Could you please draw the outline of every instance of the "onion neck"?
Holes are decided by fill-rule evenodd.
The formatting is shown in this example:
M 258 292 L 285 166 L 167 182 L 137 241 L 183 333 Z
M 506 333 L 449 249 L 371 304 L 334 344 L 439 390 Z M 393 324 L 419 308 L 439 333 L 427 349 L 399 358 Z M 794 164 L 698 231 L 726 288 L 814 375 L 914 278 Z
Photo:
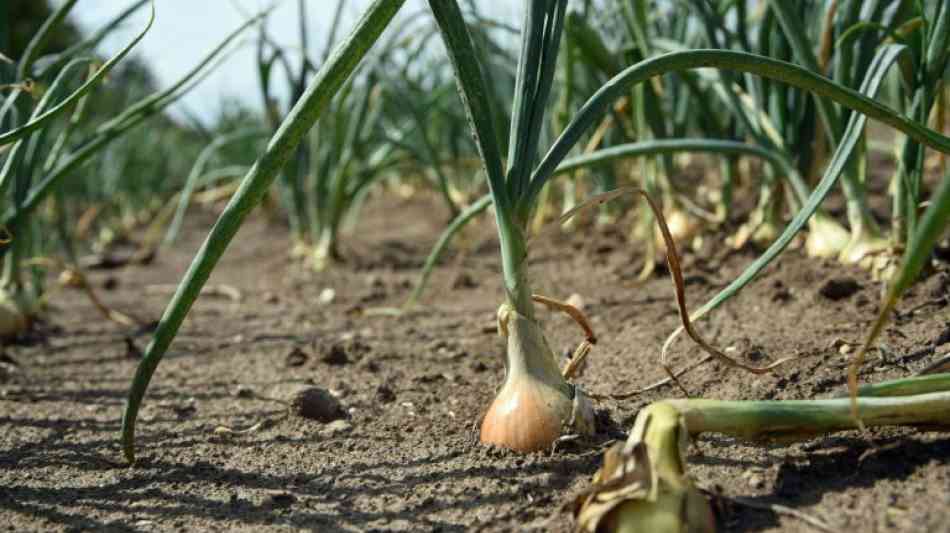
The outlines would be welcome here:
M 525 242 L 523 224 L 499 224 L 501 240 L 502 261 L 506 295 L 506 302 L 499 311 L 499 319 L 506 322 L 507 335 L 506 384 L 525 375 L 530 375 L 569 394 L 569 387 L 563 378 L 557 363 L 557 359 L 547 342 L 540 324 L 535 319 L 534 306 L 529 278 L 527 274 L 527 247 Z
M 533 379 L 556 389 L 569 398 L 572 396 L 569 384 L 564 379 L 558 366 L 556 356 L 547 341 L 540 325 L 535 321 L 526 317 L 507 305 L 503 305 L 499 313 L 502 320 L 506 322 L 505 329 L 507 333 L 506 372 L 505 387 L 513 386 L 525 379 Z
M 527 274 L 527 244 L 525 238 L 525 226 L 516 222 L 512 213 L 504 213 L 502 208 L 496 206 L 496 222 L 498 226 L 502 260 L 502 266 L 507 303 L 520 314 L 532 320 L 534 319 L 534 312 L 530 286 Z
M 339 259 L 339 254 L 336 247 L 337 240 L 335 232 L 330 226 L 325 226 L 320 233 L 319 238 L 313 250 L 313 266 L 316 271 L 323 271 L 330 263 Z

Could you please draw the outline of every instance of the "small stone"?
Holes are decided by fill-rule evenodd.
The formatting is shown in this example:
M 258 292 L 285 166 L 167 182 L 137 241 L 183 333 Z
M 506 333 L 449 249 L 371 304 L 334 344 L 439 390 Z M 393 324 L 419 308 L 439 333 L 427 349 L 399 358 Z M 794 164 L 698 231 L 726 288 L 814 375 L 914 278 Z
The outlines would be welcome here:
M 330 365 L 339 366 L 346 365 L 350 361 L 343 343 L 335 343 L 323 354 L 322 361 Z
M 354 427 L 351 423 L 346 420 L 341 419 L 332 422 L 326 425 L 326 426 L 322 432 L 329 435 L 350 431 Z
M 839 353 L 843 355 L 845 355 L 850 354 L 853 350 L 853 349 L 852 345 L 848 344 L 841 344 L 839 348 Z
M 336 294 L 334 288 L 324 288 L 318 297 L 318 302 L 325 305 L 331 303 L 335 298 Z
M 836 301 L 848 298 L 862 289 L 861 285 L 857 283 L 854 279 L 845 277 L 846 278 L 833 278 L 826 281 L 819 290 L 819 294 L 824 297 L 831 300 Z
M 317 387 L 306 387 L 293 394 L 290 400 L 291 411 L 301 417 L 325 423 L 346 418 L 346 413 L 339 401 L 327 390 Z

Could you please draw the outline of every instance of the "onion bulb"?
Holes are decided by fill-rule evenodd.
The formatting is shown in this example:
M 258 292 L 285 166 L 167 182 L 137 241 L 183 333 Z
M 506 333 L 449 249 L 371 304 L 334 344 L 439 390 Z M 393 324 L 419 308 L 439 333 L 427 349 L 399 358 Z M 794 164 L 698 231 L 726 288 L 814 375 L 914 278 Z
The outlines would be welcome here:
M 504 304 L 498 314 L 500 333 L 507 338 L 506 380 L 482 421 L 480 439 L 484 443 L 526 453 L 548 449 L 564 434 L 592 434 L 594 430 L 593 411 L 589 402 L 580 389 L 567 382 L 562 376 L 554 353 L 549 346 L 539 324 Z
M 28 315 L 24 312 L 22 307 L 17 301 L 7 290 L 0 289 L 0 338 L 13 337 L 23 332 L 29 327 L 30 321 Z
M 848 244 L 850 237 L 848 231 L 833 219 L 817 212 L 812 218 L 809 224 L 809 230 L 805 245 L 807 254 L 812 257 L 836 257 Z
M 700 233 L 702 227 L 698 219 L 680 208 L 666 209 L 664 217 L 674 242 L 679 243 L 685 243 L 686 247 Z M 658 258 L 662 260 L 659 256 L 665 256 L 666 245 L 661 231 L 657 227 L 654 231 L 654 239 L 656 248 L 658 252 Z
M 845 264 L 855 264 L 871 272 L 874 279 L 880 281 L 889 279 L 896 270 L 896 264 L 890 244 L 886 239 L 879 236 L 873 231 L 856 231 L 851 240 L 839 256 L 839 261 Z

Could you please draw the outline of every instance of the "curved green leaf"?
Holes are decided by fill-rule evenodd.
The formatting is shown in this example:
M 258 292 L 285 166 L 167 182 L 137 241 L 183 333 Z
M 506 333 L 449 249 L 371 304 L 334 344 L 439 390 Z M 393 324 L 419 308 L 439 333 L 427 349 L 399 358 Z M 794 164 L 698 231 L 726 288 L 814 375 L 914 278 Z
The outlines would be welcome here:
M 251 138 L 265 137 L 269 131 L 254 128 L 250 128 L 218 137 L 201 151 L 187 178 L 179 199 L 179 204 L 164 239 L 165 244 L 171 244 L 175 239 L 179 231 L 194 190 L 207 165 L 221 147 L 227 144 Z
M 847 164 L 852 152 L 860 140 L 867 116 L 857 112 L 851 116 L 839 143 L 822 178 L 806 202 L 779 236 L 764 253 L 745 269 L 738 277 L 706 303 L 690 315 L 691 320 L 697 320 L 736 294 L 750 282 L 776 257 L 780 254 L 814 213 L 834 185 Z M 897 45 L 884 47 L 878 51 L 860 89 L 863 93 L 874 96 L 879 88 L 890 66 L 895 63 L 903 48 Z M 683 329 L 679 327 L 667 340 L 664 345 L 664 352 Z
M 263 153 L 242 181 L 240 187 L 225 208 L 200 249 L 167 307 L 133 379 L 122 420 L 122 445 L 126 459 L 133 463 L 135 458 L 134 434 L 136 418 L 143 398 L 153 374 L 215 266 L 251 210 L 260 203 L 280 171 L 292 156 L 300 142 L 318 119 L 376 41 L 403 4 L 405 0 L 376 0 L 369 7 L 347 38 L 340 43 L 314 77 L 301 97 L 287 115 Z
M 682 52 L 674 52 L 648 59 L 629 67 L 609 81 L 586 102 L 549 150 L 533 174 L 531 186 L 531 197 L 535 197 L 558 165 L 580 139 L 584 132 L 603 117 L 613 102 L 626 93 L 630 86 L 666 73 L 708 67 L 752 73 L 817 93 L 863 114 L 893 127 L 921 143 L 945 153 L 950 153 L 950 139 L 920 124 L 901 115 L 882 104 L 856 91 L 839 85 L 819 75 L 793 64 L 747 53 L 724 50 L 693 50 Z
M 124 48 L 115 56 L 105 63 L 84 83 L 77 90 L 54 107 L 17 128 L 7 132 L 0 134 L 0 147 L 20 139 L 43 126 L 49 121 L 69 109 L 71 105 L 77 101 L 90 91 L 101 80 L 111 71 L 113 67 L 127 55 L 135 45 L 141 41 L 152 26 L 155 16 L 154 3 L 146 27 Z

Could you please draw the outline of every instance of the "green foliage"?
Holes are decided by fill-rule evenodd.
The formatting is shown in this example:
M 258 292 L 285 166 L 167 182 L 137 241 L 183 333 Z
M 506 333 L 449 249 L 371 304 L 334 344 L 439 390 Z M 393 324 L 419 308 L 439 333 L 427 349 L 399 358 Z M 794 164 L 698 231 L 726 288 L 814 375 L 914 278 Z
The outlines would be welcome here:
M 335 47 L 323 65 L 306 87 L 299 99 L 284 119 L 264 151 L 244 178 L 238 191 L 232 198 L 200 249 L 167 308 L 136 372 L 131 385 L 122 424 L 122 440 L 125 457 L 131 463 L 135 458 L 134 437 L 136 417 L 147 388 L 153 374 L 218 261 L 251 210 L 261 202 L 271 185 L 296 151 L 311 129 L 329 107 L 336 96 L 401 7 L 403 2 L 390 0 L 376 0 L 366 11 L 349 35 Z

